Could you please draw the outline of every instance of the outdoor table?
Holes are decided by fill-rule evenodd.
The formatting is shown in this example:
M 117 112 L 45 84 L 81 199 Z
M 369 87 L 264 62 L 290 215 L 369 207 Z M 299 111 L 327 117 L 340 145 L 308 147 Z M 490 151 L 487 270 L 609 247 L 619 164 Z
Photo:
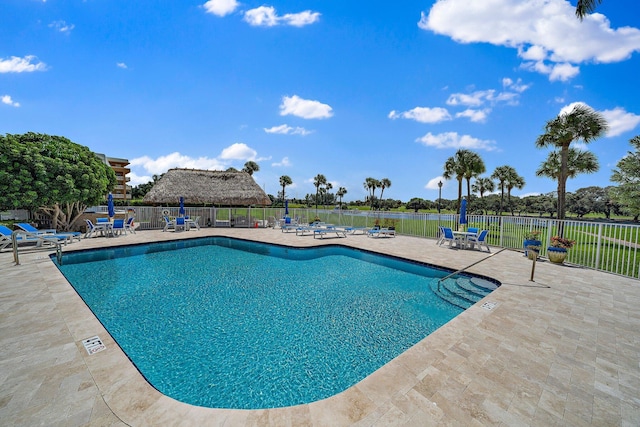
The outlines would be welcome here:
M 468 237 L 471 236 L 475 236 L 478 234 L 474 232 L 462 231 L 452 231 L 452 232 L 456 237 L 460 237 L 463 242 L 462 250 L 463 249 L 467 249 L 469 248 L 468 241 Z

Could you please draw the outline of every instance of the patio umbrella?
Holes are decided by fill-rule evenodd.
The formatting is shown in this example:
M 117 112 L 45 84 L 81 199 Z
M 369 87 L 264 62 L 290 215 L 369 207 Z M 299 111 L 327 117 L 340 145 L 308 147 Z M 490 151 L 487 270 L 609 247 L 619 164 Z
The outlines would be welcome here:
M 185 216 L 184 199 L 184 197 L 182 196 L 180 196 L 179 201 L 179 215 L 181 216 Z
M 461 204 L 460 213 L 460 218 L 459 223 L 462 224 L 466 224 L 468 223 L 466 215 L 467 205 L 467 200 L 465 199 L 463 199 Z
M 112 193 L 109 193 L 108 196 L 108 215 L 111 219 L 112 218 L 115 216 L 115 210 L 113 197 Z

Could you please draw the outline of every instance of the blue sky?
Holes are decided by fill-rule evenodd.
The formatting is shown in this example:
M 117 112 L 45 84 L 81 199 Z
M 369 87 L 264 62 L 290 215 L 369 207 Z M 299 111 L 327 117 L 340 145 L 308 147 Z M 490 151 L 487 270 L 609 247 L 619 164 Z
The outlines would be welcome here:
M 603 114 L 610 124 L 608 135 L 585 146 L 599 157 L 600 172 L 568 180 L 568 192 L 591 185 L 610 186 L 611 170 L 631 147 L 628 141 L 640 132 L 640 15 L 637 0 L 604 0 L 595 13 L 581 22 L 573 16 L 575 3 L 561 0 L 422 1 L 382 2 L 272 0 L 268 3 L 230 0 L 191 1 L 69 0 L 0 0 L 0 133 L 38 132 L 64 136 L 96 152 L 131 160 L 133 186 L 175 167 L 223 170 L 253 160 L 261 167 L 254 180 L 270 194 L 279 192 L 279 176 L 289 175 L 295 184 L 286 188 L 289 198 L 315 193 L 312 178 L 321 172 L 337 188 L 344 185 L 348 192 L 344 200 L 365 199 L 363 183 L 367 177 L 392 180 L 383 197 L 407 201 L 413 197 L 436 200 L 444 162 L 460 148 L 472 149 L 484 159 L 488 176 L 497 166 L 511 165 L 525 178 L 526 186 L 512 194 L 520 196 L 554 191 L 557 183 L 534 173 L 549 152 L 534 145 L 546 122 L 576 103 L 584 103 Z M 443 198 L 457 198 L 456 181 L 444 181 Z

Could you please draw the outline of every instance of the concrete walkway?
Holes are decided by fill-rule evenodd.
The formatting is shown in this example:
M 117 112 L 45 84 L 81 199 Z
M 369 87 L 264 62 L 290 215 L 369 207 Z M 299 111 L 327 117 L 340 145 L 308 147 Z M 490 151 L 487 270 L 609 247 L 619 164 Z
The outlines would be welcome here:
M 530 282 L 531 262 L 517 252 L 505 251 L 471 268 L 471 272 L 489 276 L 503 282 L 499 289 L 353 387 L 333 397 L 306 405 L 268 410 L 225 410 L 196 407 L 165 397 L 147 383 L 49 259 L 46 252 L 21 253 L 21 265 L 14 267 L 12 253 L 0 253 L 0 425 L 13 426 L 288 426 L 377 426 L 390 425 L 429 426 L 436 425 L 497 426 L 636 426 L 640 424 L 640 281 L 580 268 L 537 262 L 535 282 Z M 459 269 L 482 258 L 487 254 L 439 247 L 431 240 L 401 236 L 375 239 L 360 235 L 320 240 L 270 229 L 204 229 L 182 233 L 145 231 L 123 237 L 87 239 L 66 247 L 64 251 L 212 235 L 221 235 L 294 246 L 340 244 Z M 88 356 L 81 340 L 98 335 L 106 345 L 106 350 Z M 492 309 L 481 307 L 488 301 Z

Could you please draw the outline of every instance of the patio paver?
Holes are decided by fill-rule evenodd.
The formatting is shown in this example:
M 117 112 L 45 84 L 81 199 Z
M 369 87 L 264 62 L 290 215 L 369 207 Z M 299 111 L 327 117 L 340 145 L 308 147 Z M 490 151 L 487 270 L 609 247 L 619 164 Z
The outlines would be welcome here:
M 12 253 L 0 252 L 0 425 L 18 426 L 49 425 L 69 426 L 252 425 L 294 426 L 469 425 L 528 426 L 639 425 L 640 412 L 640 281 L 572 266 L 560 266 L 545 262 L 537 262 L 535 282 L 530 281 L 531 262 L 515 251 L 505 251 L 471 268 L 470 272 L 493 277 L 503 283 L 499 289 L 348 390 L 325 400 L 295 407 L 252 411 L 202 408 L 178 402 L 159 393 L 146 382 L 49 259 L 46 252 L 20 253 L 21 265 L 14 267 Z M 400 236 L 394 239 L 368 239 L 364 236 L 350 235 L 345 239 L 315 239 L 269 229 L 202 229 L 198 232 L 143 231 L 125 237 L 86 239 L 63 248 L 67 251 L 124 244 L 218 235 L 296 246 L 341 244 L 458 269 L 484 257 L 486 253 L 437 247 L 433 240 Z M 108 349 L 89 356 L 80 342 L 98 334 Z M 496 304 L 491 310 L 480 307 L 484 301 Z

